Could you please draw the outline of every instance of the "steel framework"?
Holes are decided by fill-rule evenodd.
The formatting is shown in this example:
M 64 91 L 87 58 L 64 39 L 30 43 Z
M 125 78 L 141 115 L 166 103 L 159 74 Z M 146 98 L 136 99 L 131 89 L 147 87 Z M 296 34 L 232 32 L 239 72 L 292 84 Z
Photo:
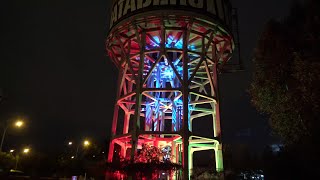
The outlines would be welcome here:
M 117 99 L 114 109 L 114 115 L 112 125 L 112 137 L 109 148 L 108 161 L 112 163 L 115 150 L 115 143 L 121 147 L 120 156 L 133 160 L 137 152 L 144 144 L 160 147 L 170 146 L 173 154 L 171 162 L 183 164 L 184 172 L 190 175 L 193 165 L 193 153 L 197 151 L 214 150 L 216 171 L 223 171 L 223 165 L 218 93 L 218 76 L 219 70 L 230 58 L 234 47 L 234 43 L 231 35 L 217 23 L 194 17 L 180 15 L 164 15 L 160 16 L 137 17 L 112 29 L 108 36 L 107 43 L 108 54 L 119 69 Z M 193 133 L 192 128 L 196 123 L 200 123 L 203 118 L 211 118 L 213 123 L 211 127 L 213 133 L 211 137 L 203 137 Z

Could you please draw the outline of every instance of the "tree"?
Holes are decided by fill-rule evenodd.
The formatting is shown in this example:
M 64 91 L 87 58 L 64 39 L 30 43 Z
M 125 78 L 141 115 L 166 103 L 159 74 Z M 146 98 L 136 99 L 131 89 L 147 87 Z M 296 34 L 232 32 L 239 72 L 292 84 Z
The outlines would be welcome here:
M 259 111 L 270 116 L 270 124 L 274 131 L 284 140 L 286 144 L 292 144 L 307 140 L 315 140 L 320 136 L 317 130 L 320 126 L 318 121 L 319 117 L 320 81 L 320 17 L 320 6 L 318 1 L 310 1 L 302 6 L 296 5 L 293 9 L 291 14 L 284 22 L 279 22 L 272 20 L 268 22 L 264 31 L 258 43 L 254 56 L 254 62 L 255 70 L 253 80 L 250 89 L 250 93 L 252 97 L 252 102 Z
M 294 159 L 300 170 L 302 163 L 304 168 L 311 173 L 310 169 L 317 168 L 308 165 L 316 163 L 320 160 L 320 156 L 317 151 L 320 146 L 320 134 L 319 130 L 320 126 L 319 116 L 320 108 L 320 12 L 320 2 L 315 0 L 311 0 L 302 4 L 297 4 L 293 7 L 290 15 L 283 21 L 270 20 L 267 24 L 258 42 L 254 55 L 253 61 L 255 69 L 252 82 L 249 91 L 252 97 L 252 104 L 261 112 L 269 116 L 270 124 L 274 132 L 281 137 L 286 145 L 286 152 L 290 158 Z M 303 177 L 307 174 L 309 174 L 304 172 Z
M 163 157 L 167 154 L 160 149 L 160 148 L 153 146 L 148 145 L 143 143 L 142 148 L 139 153 L 135 156 L 135 162 L 138 163 L 158 163 L 163 162 Z

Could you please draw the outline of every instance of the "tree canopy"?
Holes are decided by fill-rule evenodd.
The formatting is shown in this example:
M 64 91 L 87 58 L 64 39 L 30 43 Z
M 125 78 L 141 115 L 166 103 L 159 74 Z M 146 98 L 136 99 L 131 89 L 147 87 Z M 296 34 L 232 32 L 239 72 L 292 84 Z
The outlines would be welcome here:
M 253 61 L 255 68 L 251 85 L 249 90 L 252 97 L 252 103 L 259 111 L 270 116 L 270 124 L 275 133 L 281 137 L 287 145 L 303 142 L 301 141 L 319 142 L 319 134 L 320 122 L 319 124 L 320 98 L 320 1 L 312 0 L 302 4 L 297 4 L 293 7 L 289 16 L 282 21 L 270 20 L 266 25 L 255 50 Z

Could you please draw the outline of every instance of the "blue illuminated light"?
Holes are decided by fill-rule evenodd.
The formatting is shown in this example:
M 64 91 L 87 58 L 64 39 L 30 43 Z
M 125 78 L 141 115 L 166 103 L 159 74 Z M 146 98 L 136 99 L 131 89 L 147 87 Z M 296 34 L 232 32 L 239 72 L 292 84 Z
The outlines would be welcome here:
M 151 49 L 149 48 L 155 48 L 160 47 L 160 38 L 157 36 L 152 36 L 154 37 L 150 38 L 150 42 L 151 43 L 147 44 L 146 49 L 149 50 Z
M 169 35 L 166 42 L 166 46 L 167 48 L 171 48 L 174 46 L 172 46 L 174 41 L 174 37 L 171 35 Z
M 183 45 L 183 41 L 184 40 L 180 39 L 177 41 L 174 36 L 170 35 L 167 37 L 166 46 L 166 48 L 173 48 L 182 49 Z
M 175 43 L 175 48 L 182 49 L 183 45 L 183 41 L 181 38 L 179 41 Z
M 150 97 L 146 99 L 145 112 L 144 111 L 148 130 L 151 131 L 161 131 L 161 128 L 163 128 L 162 119 L 170 114 L 172 118 L 172 131 L 178 131 L 182 128 L 183 110 L 183 97 L 178 95 L 182 92 L 177 91 L 167 92 L 163 92 L 159 91 L 149 92 Z M 146 86 L 148 88 L 181 88 L 182 85 L 179 79 L 183 79 L 183 64 L 182 60 L 178 58 L 181 54 L 181 51 L 176 54 L 166 56 L 159 61 L 151 74 L 150 79 L 147 81 Z M 183 49 L 183 38 L 179 38 L 179 39 L 172 35 L 168 35 L 165 44 L 165 48 L 170 48 Z M 159 47 L 161 40 L 159 36 L 153 36 L 150 40 L 149 48 Z M 193 106 L 189 104 L 188 116 L 190 120 L 190 118 Z M 193 45 L 189 45 L 188 48 L 195 50 L 196 47 Z M 191 73 L 188 69 L 188 75 L 190 79 Z M 193 55 L 189 54 L 189 56 L 194 57 L 200 55 Z M 152 58 L 157 59 L 156 56 Z M 191 100 L 189 96 L 189 103 Z M 190 123 L 189 128 L 190 130 Z
M 193 51 L 197 50 L 196 49 L 195 45 L 191 44 L 192 45 L 188 45 L 188 49 Z
M 160 43 L 160 38 L 158 36 L 154 36 L 153 39 L 154 39 L 156 44 L 159 45 Z

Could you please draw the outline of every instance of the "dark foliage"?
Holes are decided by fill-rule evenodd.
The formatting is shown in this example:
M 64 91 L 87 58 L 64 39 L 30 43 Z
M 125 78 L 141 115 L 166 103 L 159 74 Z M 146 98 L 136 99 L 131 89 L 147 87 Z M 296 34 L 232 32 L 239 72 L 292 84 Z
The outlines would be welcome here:
M 259 111 L 270 115 L 270 124 L 274 131 L 284 139 L 287 144 L 291 144 L 299 142 L 307 137 L 316 137 L 318 133 L 317 129 L 320 127 L 318 122 L 320 109 L 320 18 L 320 7 L 319 2 L 312 1 L 302 6 L 296 6 L 292 11 L 291 15 L 283 22 L 279 22 L 272 20 L 267 24 L 265 30 L 260 39 L 254 55 L 254 64 L 255 66 L 254 79 L 251 85 L 250 92 L 252 96 L 252 102 Z
M 286 148 L 281 154 L 267 158 L 269 172 L 274 179 L 296 179 L 298 176 L 305 180 L 308 175 L 313 175 L 316 171 L 320 170 L 319 162 L 320 156 L 318 152 L 320 145 L 320 83 L 320 2 L 315 0 L 311 0 L 301 4 L 296 4 L 292 9 L 291 13 L 284 21 L 280 22 L 273 20 L 268 22 L 259 40 L 254 56 L 254 63 L 255 69 L 253 81 L 250 88 L 250 93 L 252 97 L 252 103 L 262 113 L 269 115 L 270 119 L 270 124 L 274 132 L 283 139 Z M 275 170 L 279 167 L 280 171 Z

